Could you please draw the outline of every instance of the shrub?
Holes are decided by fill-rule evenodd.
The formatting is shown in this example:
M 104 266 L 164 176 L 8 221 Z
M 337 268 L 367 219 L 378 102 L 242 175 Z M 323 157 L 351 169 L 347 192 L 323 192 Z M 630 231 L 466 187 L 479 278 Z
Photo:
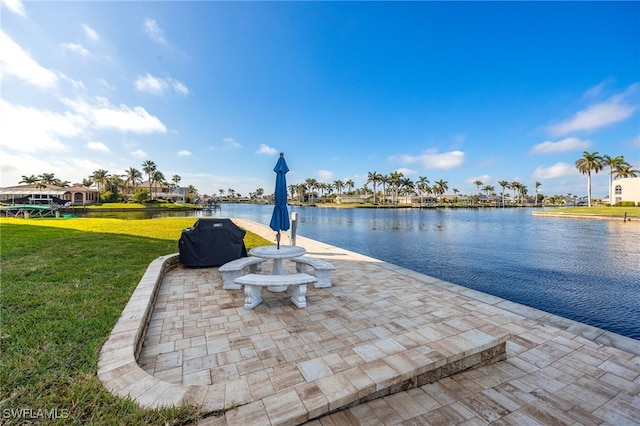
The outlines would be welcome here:
M 616 206 L 621 207 L 635 207 L 636 205 L 637 204 L 633 201 L 621 201 L 617 203 Z

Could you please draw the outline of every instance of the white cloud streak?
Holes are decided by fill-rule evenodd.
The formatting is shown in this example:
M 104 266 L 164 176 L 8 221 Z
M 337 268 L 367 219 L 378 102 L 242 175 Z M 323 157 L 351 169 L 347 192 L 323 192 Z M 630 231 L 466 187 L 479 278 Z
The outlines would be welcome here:
M 31 56 L 28 52 L 27 52 L 0 29 L 0 79 L 4 79 L 5 75 L 10 75 L 35 86 L 45 88 L 52 87 L 56 85 L 58 78 L 54 72 L 39 65 Z
M 633 94 L 639 86 L 637 83 L 629 87 L 625 92 L 612 96 L 606 101 L 594 104 L 589 106 L 583 110 L 578 112 L 571 118 L 562 122 L 548 126 L 549 133 L 554 136 L 560 136 L 579 131 L 591 131 L 623 121 L 630 117 L 636 111 L 637 106 L 626 104 L 625 100 Z
M 177 156 L 180 157 L 187 157 L 192 155 L 192 153 L 190 151 L 186 150 L 181 150 L 177 152 Z
M 439 153 L 435 149 L 431 149 L 424 152 L 423 154 L 414 156 L 412 155 L 402 155 L 389 157 L 389 160 L 394 161 L 398 161 L 409 164 L 419 162 L 426 169 L 449 169 L 461 166 L 464 162 L 465 158 L 464 152 L 458 150 L 449 152 Z
M 321 181 L 324 182 L 332 179 L 334 175 L 334 173 L 330 171 L 326 170 L 319 170 L 317 173 L 318 176 Z
M 85 57 L 90 56 L 90 52 L 80 44 L 74 43 L 60 43 L 58 46 L 63 50 L 72 52 L 80 55 Z
M 92 28 L 86 24 L 82 24 L 83 32 L 84 30 L 85 34 L 90 40 L 95 41 L 99 41 L 100 37 L 98 33 Z
M 160 27 L 155 19 L 147 18 L 144 23 L 144 28 L 146 32 L 150 39 L 161 44 L 168 44 L 164 36 L 164 31 Z
M 10 11 L 23 17 L 26 17 L 26 11 L 22 2 L 23 1 L 17 0 L 0 0 L 0 3 L 4 4 Z
M 144 76 L 140 76 L 136 79 L 135 83 L 136 90 L 152 94 L 161 95 L 165 93 L 170 88 L 171 88 L 178 93 L 185 95 L 189 93 L 188 87 L 182 83 L 176 80 L 169 78 L 159 78 L 148 73 Z
M 532 176 L 535 179 L 548 179 L 555 178 L 563 176 L 569 176 L 579 174 L 575 166 L 567 163 L 560 162 L 548 167 L 543 167 L 541 166 L 537 167 Z
M 259 154 L 274 155 L 277 153 L 277 150 L 265 144 L 261 144 L 259 148 L 259 149 L 255 152 Z
M 104 143 L 96 141 L 92 141 L 87 143 L 87 147 L 91 150 L 107 153 L 111 152 L 110 151 L 110 150 Z
M 574 137 L 569 137 L 556 142 L 548 141 L 543 142 L 534 146 L 530 151 L 531 154 L 546 154 L 580 150 L 581 151 L 588 150 L 592 145 L 591 141 L 584 141 Z

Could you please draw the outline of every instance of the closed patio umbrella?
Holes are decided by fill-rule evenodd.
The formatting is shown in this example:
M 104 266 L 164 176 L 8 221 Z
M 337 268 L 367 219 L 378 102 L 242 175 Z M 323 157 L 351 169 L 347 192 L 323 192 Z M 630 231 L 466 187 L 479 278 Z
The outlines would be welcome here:
M 285 231 L 289 229 L 290 225 L 287 204 L 287 193 L 286 174 L 289 170 L 284 157 L 284 153 L 280 153 L 280 156 L 274 169 L 276 176 L 276 181 L 274 195 L 275 204 L 270 223 L 270 228 L 277 232 L 276 238 L 277 242 L 277 247 L 279 250 L 280 244 L 280 231 L 283 230 Z

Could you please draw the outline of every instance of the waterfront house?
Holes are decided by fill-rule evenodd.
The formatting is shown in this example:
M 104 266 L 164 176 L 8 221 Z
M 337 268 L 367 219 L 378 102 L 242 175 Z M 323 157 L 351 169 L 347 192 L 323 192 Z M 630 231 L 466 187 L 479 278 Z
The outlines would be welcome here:
M 625 178 L 617 179 L 612 182 L 612 193 L 613 195 L 610 203 L 614 205 L 620 202 L 629 201 L 636 203 L 636 205 L 640 205 L 640 177 L 633 177 L 629 178 Z
M 75 184 L 69 187 L 64 187 L 48 184 L 27 184 L 15 186 L 0 188 L 0 202 L 7 205 L 26 204 L 51 205 L 57 204 L 62 205 L 66 204 L 81 205 L 93 203 L 97 202 L 98 196 L 98 190 L 94 188 L 89 188 L 79 184 Z

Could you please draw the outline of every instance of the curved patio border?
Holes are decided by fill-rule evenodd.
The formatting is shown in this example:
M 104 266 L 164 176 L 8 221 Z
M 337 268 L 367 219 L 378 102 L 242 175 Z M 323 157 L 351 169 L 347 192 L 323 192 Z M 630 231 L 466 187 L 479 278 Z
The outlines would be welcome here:
M 177 266 L 179 262 L 179 255 L 176 253 L 159 257 L 149 265 L 102 349 L 98 365 L 98 377 L 111 392 L 123 398 L 131 398 L 143 407 L 152 408 L 167 406 L 192 405 L 202 407 L 206 399 L 208 403 L 205 411 L 213 412 L 224 409 L 225 385 L 189 386 L 177 385 L 162 381 L 145 372 L 136 362 L 141 350 L 147 326 L 154 307 L 160 285 L 166 273 Z

